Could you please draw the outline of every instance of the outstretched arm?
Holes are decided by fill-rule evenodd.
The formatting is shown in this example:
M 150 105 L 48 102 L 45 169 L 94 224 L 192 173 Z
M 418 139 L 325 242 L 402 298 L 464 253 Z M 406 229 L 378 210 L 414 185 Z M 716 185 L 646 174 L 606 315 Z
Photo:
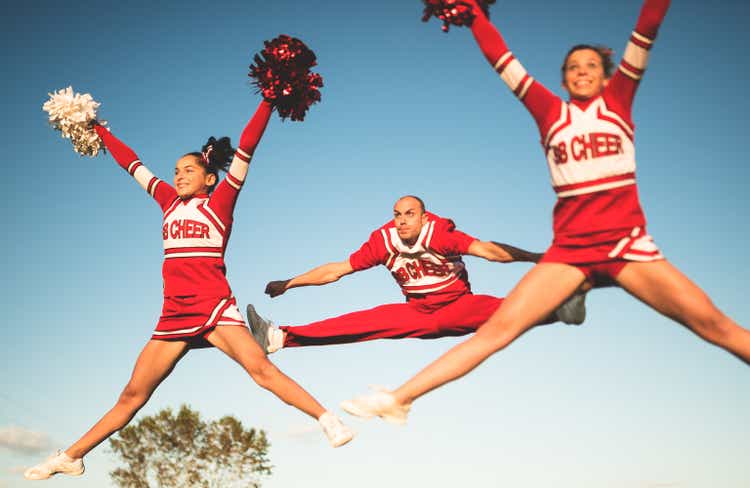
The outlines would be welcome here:
M 271 104 L 264 100 L 260 104 L 255 113 L 242 132 L 237 150 L 229 169 L 228 175 L 239 181 L 244 182 L 252 156 L 263 135 L 269 121 L 272 110 Z
M 334 282 L 346 275 L 350 274 L 354 271 L 348 259 L 344 261 L 325 264 L 288 280 L 274 281 L 268 283 L 264 292 L 272 298 L 281 295 L 287 290 L 291 288 L 306 286 L 316 286 L 323 285 Z
M 527 71 L 508 48 L 503 37 L 499 31 L 489 20 L 474 0 L 466 0 L 473 5 L 473 11 L 476 15 L 471 27 L 475 39 L 482 52 L 489 63 L 515 95 L 527 108 L 541 129 L 544 125 L 546 117 L 560 101 L 555 95 L 529 75 Z
M 469 247 L 468 254 L 486 259 L 490 261 L 506 263 L 511 262 L 538 262 L 544 254 L 530 252 L 510 245 L 491 241 L 483 241 L 475 240 Z
M 220 219 L 227 221 L 231 217 L 237 197 L 245 181 L 253 154 L 265 131 L 272 112 L 272 107 L 267 101 L 262 101 L 241 134 L 238 146 L 226 176 L 217 186 L 211 198 L 209 206 L 216 212 Z
M 143 165 L 134 151 L 111 133 L 108 129 L 96 123 L 93 128 L 102 140 L 107 149 L 112 155 L 119 165 L 131 175 L 141 187 L 151 195 L 160 205 L 163 208 L 171 203 L 177 196 L 176 192 L 170 185 L 156 177 L 148 168 Z
M 670 5 L 670 0 L 645 0 L 640 12 L 635 28 L 628 43 L 622 60 L 617 71 L 636 81 L 640 79 L 648 63 L 649 51 L 657 35 L 660 26 Z
M 654 42 L 661 24 L 670 5 L 670 0 L 645 0 L 643 4 L 634 30 L 628 42 L 622 59 L 616 72 L 612 77 L 607 92 L 611 92 L 621 105 L 625 114 L 629 116 L 633 98 L 640 81 L 644 74 L 648 64 L 650 50 Z

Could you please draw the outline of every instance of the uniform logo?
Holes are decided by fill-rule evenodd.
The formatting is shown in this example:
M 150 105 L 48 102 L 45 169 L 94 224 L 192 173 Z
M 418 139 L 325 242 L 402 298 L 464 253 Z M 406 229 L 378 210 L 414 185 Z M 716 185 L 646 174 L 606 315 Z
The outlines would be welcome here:
M 209 233 L 209 226 L 205 223 L 189 219 L 177 219 L 168 223 L 164 223 L 162 231 L 164 240 L 171 239 L 204 238 L 210 238 Z
M 572 137 L 569 142 L 563 141 L 549 148 L 553 153 L 554 163 L 559 165 L 564 164 L 572 160 L 577 162 L 620 154 L 624 153 L 621 136 L 616 134 L 601 132 L 593 132 Z
M 424 260 L 415 260 L 407 261 L 403 266 L 391 272 L 394 278 L 401 286 L 407 283 L 411 280 L 418 280 L 424 277 L 430 276 L 441 277 L 447 276 L 453 271 L 454 267 L 451 263 L 439 264 Z

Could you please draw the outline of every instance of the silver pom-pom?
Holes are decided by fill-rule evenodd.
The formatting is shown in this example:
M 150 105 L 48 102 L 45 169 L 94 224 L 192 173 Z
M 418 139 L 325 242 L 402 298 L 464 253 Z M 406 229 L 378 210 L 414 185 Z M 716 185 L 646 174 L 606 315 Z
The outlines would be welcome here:
M 75 151 L 81 155 L 96 156 L 100 150 L 104 151 L 103 143 L 92 127 L 92 122 L 98 119 L 96 113 L 100 104 L 94 100 L 90 94 L 83 94 L 75 93 L 71 86 L 53 93 L 49 93 L 50 99 L 44 103 L 43 108 L 49 115 L 49 122 L 55 129 L 60 131 L 63 138 L 70 138 Z M 106 121 L 99 120 L 99 125 L 105 125 Z

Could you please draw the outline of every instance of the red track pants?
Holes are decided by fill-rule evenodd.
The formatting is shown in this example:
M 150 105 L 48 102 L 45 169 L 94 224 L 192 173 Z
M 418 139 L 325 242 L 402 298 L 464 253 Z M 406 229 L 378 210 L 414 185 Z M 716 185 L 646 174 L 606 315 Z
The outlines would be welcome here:
M 351 343 L 379 339 L 419 338 L 430 339 L 448 336 L 459 336 L 475 332 L 499 307 L 504 299 L 486 295 L 476 295 L 469 293 L 431 312 L 409 303 L 389 304 L 362 311 L 355 312 L 301 326 L 280 326 L 286 333 L 284 347 L 291 347 Z

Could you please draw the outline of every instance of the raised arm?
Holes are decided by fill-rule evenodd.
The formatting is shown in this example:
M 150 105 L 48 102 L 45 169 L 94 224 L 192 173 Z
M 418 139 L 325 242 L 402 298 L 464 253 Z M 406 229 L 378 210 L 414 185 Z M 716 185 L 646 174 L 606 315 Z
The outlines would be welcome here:
M 140 186 L 154 198 L 163 209 L 173 201 L 177 196 L 176 192 L 172 186 L 156 177 L 147 167 L 143 165 L 134 151 L 124 143 L 113 135 L 109 130 L 99 124 L 95 124 L 94 128 L 106 147 L 118 164 L 132 176 Z
M 506 263 L 511 262 L 538 262 L 544 254 L 530 252 L 510 245 L 491 241 L 483 241 L 475 240 L 470 245 L 468 249 L 468 254 L 486 259 L 490 261 Z
M 335 262 L 322 265 L 295 277 L 287 280 L 275 281 L 269 282 L 266 287 L 265 292 L 272 298 L 281 295 L 287 290 L 291 288 L 306 286 L 316 286 L 323 285 L 334 282 L 346 275 L 351 274 L 354 270 L 349 260 L 339 262 Z
M 474 0 L 466 0 L 473 5 L 473 10 L 476 15 L 471 27 L 472 32 L 479 47 L 487 60 L 514 94 L 526 107 L 532 115 L 540 128 L 544 125 L 545 116 L 561 101 L 554 94 L 528 74 L 526 70 L 508 48 L 503 37 L 496 27 L 492 24 Z
M 654 42 L 661 24 L 666 14 L 670 4 L 670 0 L 644 0 L 635 28 L 628 42 L 622 59 L 605 92 L 617 101 L 621 106 L 624 112 L 629 115 L 633 99 L 640 81 L 647 67 L 651 48 Z
M 223 221 L 230 218 L 238 195 L 245 181 L 253 154 L 262 137 L 270 118 L 272 107 L 268 102 L 262 101 L 256 111 L 242 132 L 238 146 L 226 176 L 217 186 L 212 195 L 209 205 Z

